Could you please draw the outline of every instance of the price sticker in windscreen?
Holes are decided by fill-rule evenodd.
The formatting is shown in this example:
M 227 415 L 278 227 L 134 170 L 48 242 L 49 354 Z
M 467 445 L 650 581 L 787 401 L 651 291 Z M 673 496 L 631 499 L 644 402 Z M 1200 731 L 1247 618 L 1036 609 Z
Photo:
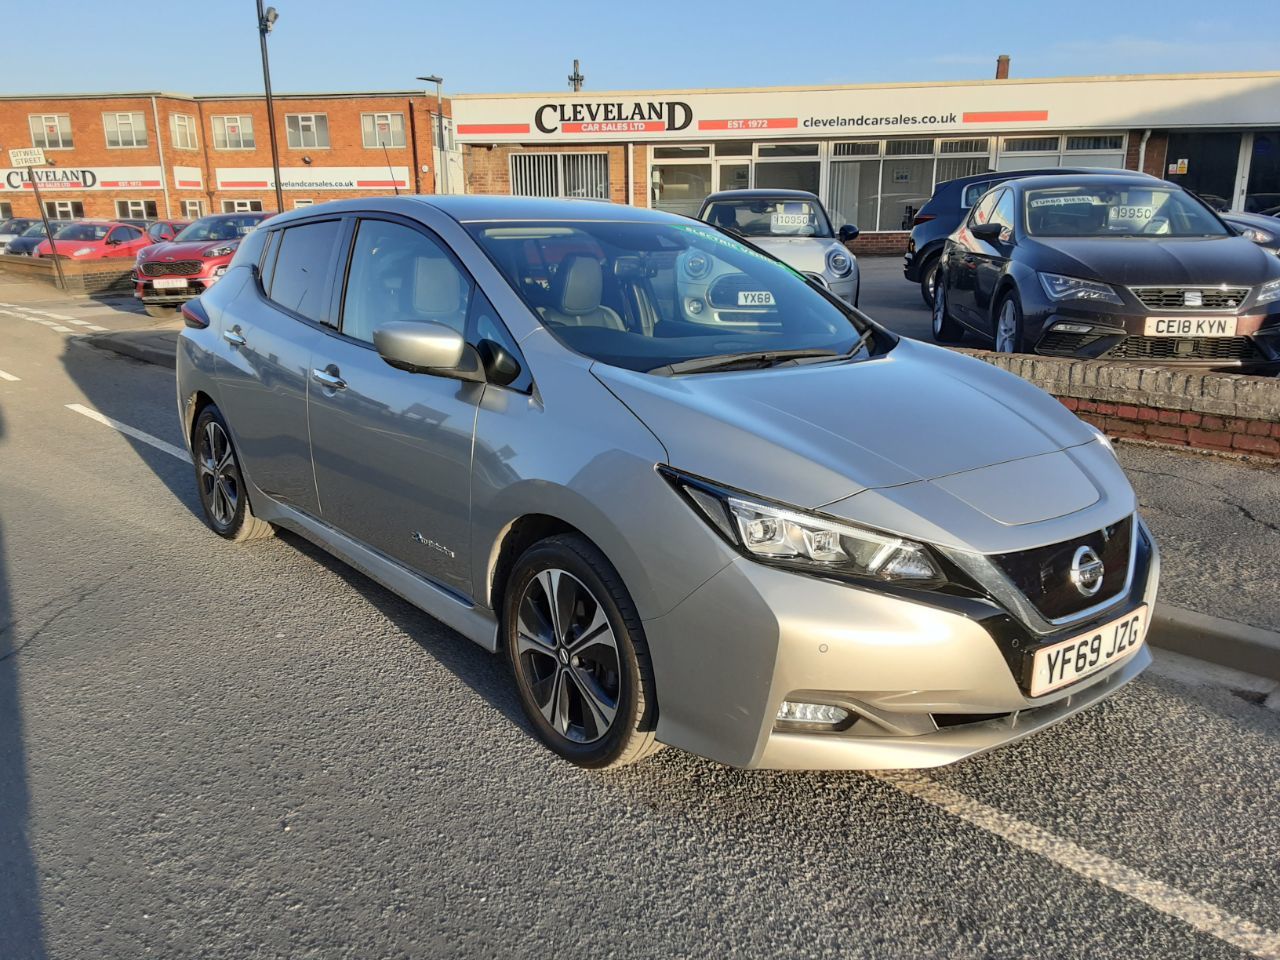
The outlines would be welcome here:
M 1135 226 L 1140 227 L 1145 225 L 1151 221 L 1155 213 L 1155 208 L 1147 205 L 1118 205 L 1108 208 L 1108 221 L 1109 225 L 1130 227 Z

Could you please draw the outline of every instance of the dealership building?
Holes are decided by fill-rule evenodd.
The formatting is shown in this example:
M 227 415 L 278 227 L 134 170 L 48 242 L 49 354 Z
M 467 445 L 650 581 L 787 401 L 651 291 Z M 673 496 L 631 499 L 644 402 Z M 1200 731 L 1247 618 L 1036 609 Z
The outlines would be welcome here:
M 856 248 L 893 252 L 903 249 L 914 218 L 940 181 L 987 171 L 1076 166 L 1140 169 L 1186 186 L 1221 208 L 1280 212 L 1280 72 L 994 80 L 973 82 L 706 90 L 654 90 L 598 93 L 466 95 L 452 99 L 457 141 L 462 147 L 467 192 L 589 197 L 695 215 L 704 197 L 715 190 L 755 187 L 800 189 L 818 193 L 838 223 L 855 223 L 863 233 Z
M 131 217 L 190 219 L 208 213 L 277 208 L 264 97 L 145 93 L 0 97 L 0 149 L 40 147 L 49 165 L 34 171 L 48 215 L 59 219 Z M 449 145 L 453 127 L 446 99 L 442 118 L 434 97 L 417 92 L 276 95 L 275 105 L 282 185 L 286 209 L 344 197 L 409 192 L 431 193 L 446 187 L 449 172 L 461 191 L 461 156 L 456 149 L 437 150 L 438 139 Z M 26 169 L 0 167 L 0 218 L 39 214 Z

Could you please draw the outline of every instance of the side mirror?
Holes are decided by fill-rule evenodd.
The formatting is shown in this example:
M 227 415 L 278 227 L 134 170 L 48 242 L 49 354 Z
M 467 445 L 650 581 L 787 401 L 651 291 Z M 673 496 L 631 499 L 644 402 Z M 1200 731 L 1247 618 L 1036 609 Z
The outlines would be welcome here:
M 1001 234 L 1004 229 L 1001 224 L 994 222 L 985 222 L 987 223 L 978 224 L 970 228 L 970 232 L 973 237 L 988 243 L 993 243 L 999 240 Z
M 850 224 L 845 224 L 840 227 L 838 231 L 837 238 L 843 245 L 853 241 L 859 235 L 860 231 L 857 226 Z
M 373 331 L 374 346 L 381 357 L 391 366 L 414 373 L 426 373 L 460 380 L 482 382 L 487 378 L 479 356 L 458 331 L 443 324 L 432 322 L 399 322 L 384 323 Z
M 113 236 L 109 236 L 104 241 L 105 245 L 112 246 L 117 245 L 121 242 L 119 239 Z
M 504 347 L 492 340 L 485 339 L 478 346 L 478 353 L 489 381 L 501 386 L 506 386 L 516 380 L 522 369 L 519 363 Z

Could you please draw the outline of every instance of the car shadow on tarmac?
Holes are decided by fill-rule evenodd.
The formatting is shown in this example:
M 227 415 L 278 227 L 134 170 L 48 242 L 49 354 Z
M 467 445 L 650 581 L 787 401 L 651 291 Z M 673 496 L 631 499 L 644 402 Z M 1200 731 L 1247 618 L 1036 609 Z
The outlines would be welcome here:
M 0 957 L 42 960 L 46 956 L 40 901 L 40 884 L 34 852 L 31 845 L 29 819 L 31 800 L 28 783 L 18 656 L 24 643 L 8 589 L 4 530 L 0 525 Z M 3 413 L 0 409 L 0 446 L 4 441 L 5 431 Z

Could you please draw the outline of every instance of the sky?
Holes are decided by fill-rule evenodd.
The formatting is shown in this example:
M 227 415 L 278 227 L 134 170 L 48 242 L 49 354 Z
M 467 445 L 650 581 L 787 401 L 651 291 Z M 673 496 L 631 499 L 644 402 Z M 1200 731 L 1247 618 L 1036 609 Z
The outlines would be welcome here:
M 586 90 L 808 85 L 984 79 L 993 76 L 997 54 L 1011 54 L 1013 77 L 1280 69 L 1275 38 L 1280 27 L 1280 3 L 1222 0 L 1072 0 L 1071 4 L 1000 0 L 961 4 L 951 0 L 733 0 L 655 0 L 649 3 L 539 0 L 273 0 L 281 16 L 269 39 L 273 86 L 277 92 L 401 91 L 419 88 L 418 75 L 443 75 L 447 93 L 565 91 L 574 57 L 581 59 Z M 254 0 L 202 0 L 194 3 L 129 0 L 58 0 L 56 28 L 38 2 L 2 0 L 7 38 L 1 94 L 163 91 L 186 93 L 256 93 L 263 90 Z M 32 42 L 20 42 L 26 26 Z

